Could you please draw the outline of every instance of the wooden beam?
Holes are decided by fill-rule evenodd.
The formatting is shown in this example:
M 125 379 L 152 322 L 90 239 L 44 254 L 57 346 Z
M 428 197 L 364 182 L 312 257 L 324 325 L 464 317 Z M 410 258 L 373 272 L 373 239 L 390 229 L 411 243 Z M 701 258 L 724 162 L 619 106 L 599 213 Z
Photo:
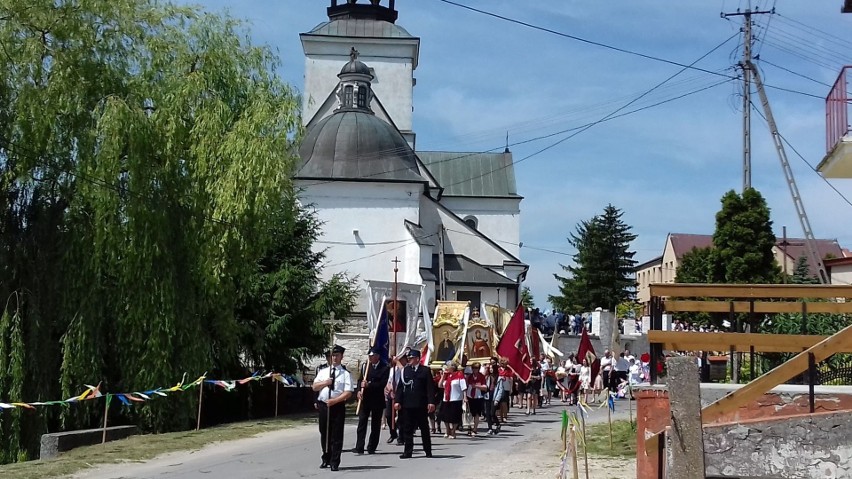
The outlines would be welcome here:
M 753 346 L 755 352 L 800 352 L 811 347 L 828 338 L 830 336 L 745 333 L 665 331 L 650 330 L 648 334 L 649 343 L 662 344 L 664 349 L 680 351 L 727 351 L 733 348 L 738 351 L 747 351 Z M 852 352 L 852 335 L 848 339 L 837 342 L 838 352 Z
M 787 381 L 800 374 L 808 368 L 808 354 L 813 353 L 815 362 L 822 361 L 834 354 L 846 350 L 845 345 L 852 341 L 852 324 L 833 335 L 823 340 L 767 373 L 759 377 L 741 388 L 709 405 L 702 410 L 702 418 L 705 424 L 714 422 L 724 415 L 752 402 L 776 386 Z
M 709 300 L 705 301 L 697 300 L 668 300 L 663 303 L 664 312 L 693 312 L 730 313 L 730 301 Z M 754 301 L 754 312 L 759 314 L 776 313 L 802 313 L 802 302 L 782 302 Z M 837 314 L 852 313 L 852 302 L 806 302 L 807 313 L 822 313 Z M 750 301 L 734 301 L 734 313 L 750 313 Z
M 756 299 L 775 298 L 852 298 L 852 285 L 796 285 L 774 284 L 703 284 L 655 283 L 650 285 L 650 296 L 694 298 L 704 297 L 709 298 L 752 298 Z
M 700 379 L 695 367 L 694 358 L 684 357 L 671 357 L 667 362 L 668 375 L 667 380 L 669 395 L 671 422 L 671 438 L 667 442 L 668 461 L 667 476 L 682 479 L 705 479 L 705 470 L 701 408 Z

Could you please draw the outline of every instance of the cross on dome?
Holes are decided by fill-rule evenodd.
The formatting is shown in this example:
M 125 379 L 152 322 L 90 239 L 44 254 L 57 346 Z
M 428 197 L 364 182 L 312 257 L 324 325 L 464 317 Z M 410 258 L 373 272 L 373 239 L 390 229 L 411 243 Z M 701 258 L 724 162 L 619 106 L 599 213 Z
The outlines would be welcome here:
M 355 47 L 351 47 L 350 56 L 350 60 L 353 61 L 357 60 L 359 53 Z

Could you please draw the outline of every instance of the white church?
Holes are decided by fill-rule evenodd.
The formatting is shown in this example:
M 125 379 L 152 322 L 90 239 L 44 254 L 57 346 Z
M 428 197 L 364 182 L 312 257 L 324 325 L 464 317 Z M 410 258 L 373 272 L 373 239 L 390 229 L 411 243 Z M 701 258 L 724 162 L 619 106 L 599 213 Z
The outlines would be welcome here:
M 416 70 L 419 60 L 420 40 L 395 23 L 398 16 L 393 0 L 386 5 L 377 0 L 366 3 L 331 0 L 327 21 L 300 35 L 305 57 L 305 77 L 303 113 L 306 131 L 299 153 L 301 161 L 294 176 L 302 204 L 312 207 L 325 225 L 316 249 L 326 250 L 325 278 L 344 271 L 351 279 L 357 276 L 362 290 L 350 326 L 335 339 L 362 352 L 368 347 L 368 321 L 389 293 L 397 266 L 401 317 L 409 325 L 405 340 L 410 344 L 422 312 L 433 313 L 438 299 L 494 304 L 511 309 L 517 305 L 521 286 L 529 267 L 520 258 L 520 196 L 517 191 L 511 151 L 498 153 L 417 151 L 412 114 Z

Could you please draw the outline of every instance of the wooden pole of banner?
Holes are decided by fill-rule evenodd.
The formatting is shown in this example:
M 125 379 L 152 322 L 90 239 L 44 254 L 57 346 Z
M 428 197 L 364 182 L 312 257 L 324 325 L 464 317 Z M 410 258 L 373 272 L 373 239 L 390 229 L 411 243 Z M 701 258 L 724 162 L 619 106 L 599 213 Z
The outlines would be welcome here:
M 589 473 L 589 466 L 587 450 L 586 425 L 584 414 L 581 410 L 580 412 L 581 427 L 582 429 L 583 446 L 584 452 L 583 450 L 585 469 L 585 478 L 588 479 L 590 478 Z
M 613 442 L 612 421 L 612 410 L 609 406 L 609 404 L 607 404 L 608 417 L 609 429 L 609 443 L 610 449 L 612 452 L 613 448 Z
M 569 435 L 571 455 L 572 467 L 573 479 L 579 479 L 578 453 L 575 427 L 574 423 L 569 426 Z
M 274 415 L 277 419 L 278 413 L 278 405 L 279 399 L 278 401 L 280 381 L 273 376 L 273 380 L 275 383 L 275 398 Z
M 393 309 L 392 332 L 392 336 L 393 348 L 392 346 L 393 355 L 396 356 L 397 352 L 397 325 L 399 320 L 398 317 L 398 264 L 400 261 L 397 257 L 392 261 L 394 264 L 393 301 Z
M 356 416 L 360 415 L 361 404 L 362 406 L 362 400 L 365 389 L 364 384 L 368 381 L 370 369 L 370 364 L 369 359 L 364 365 L 364 372 L 362 380 L 358 385 L 359 396 L 358 401 L 356 408 Z
M 200 430 L 201 418 L 202 409 L 203 393 L 203 386 L 204 382 L 203 380 L 198 384 L 199 389 L 199 393 L 197 418 L 197 422 L 196 431 Z
M 104 417 L 103 425 L 102 444 L 106 442 L 107 431 L 108 413 L 108 409 L 110 401 L 110 396 L 111 396 L 108 392 L 105 396 L 105 400 Z
M 628 392 L 629 420 L 630 426 L 631 424 L 631 430 L 633 426 L 632 407 L 632 402 L 633 398 L 632 393 L 632 388 L 628 381 L 628 387 L 627 385 Z

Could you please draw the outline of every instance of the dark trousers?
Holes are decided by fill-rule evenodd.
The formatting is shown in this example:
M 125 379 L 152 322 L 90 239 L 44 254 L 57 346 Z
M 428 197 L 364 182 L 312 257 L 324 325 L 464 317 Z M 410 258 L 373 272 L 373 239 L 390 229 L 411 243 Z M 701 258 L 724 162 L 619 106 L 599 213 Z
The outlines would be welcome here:
M 324 402 L 319 402 L 318 418 L 322 451 L 322 461 L 339 467 L 341 454 L 343 446 L 343 438 L 345 418 L 345 403 L 339 403 L 329 408 Z
M 614 392 L 615 390 L 614 381 L 615 383 L 615 374 L 613 374 L 613 371 L 603 371 L 603 385 L 604 389 L 608 389 Z
M 365 443 L 368 421 L 371 421 L 370 426 L 370 436 L 367 445 L 367 451 L 376 451 L 379 442 L 383 409 L 384 409 L 380 403 L 378 408 L 371 404 L 369 405 L 363 402 L 360 409 L 356 435 L 356 444 L 355 449 L 359 452 L 363 452 L 365 448 Z
M 486 419 L 487 425 L 489 430 L 493 430 L 495 427 L 499 427 L 500 424 L 497 413 L 498 409 L 498 404 L 496 404 L 490 399 L 484 399 L 484 412 Z
M 403 409 L 402 420 L 402 436 L 404 443 L 404 455 L 411 455 L 413 452 L 413 445 L 415 429 L 419 429 L 424 452 L 431 455 L 431 441 L 430 430 L 427 411 L 424 406 L 416 408 L 409 408 Z
M 393 401 L 389 397 L 386 401 L 385 416 L 389 431 L 390 435 L 390 439 L 398 439 L 400 436 L 400 416 L 402 415 L 393 410 Z M 394 415 L 396 415 L 396 419 L 394 419 Z

